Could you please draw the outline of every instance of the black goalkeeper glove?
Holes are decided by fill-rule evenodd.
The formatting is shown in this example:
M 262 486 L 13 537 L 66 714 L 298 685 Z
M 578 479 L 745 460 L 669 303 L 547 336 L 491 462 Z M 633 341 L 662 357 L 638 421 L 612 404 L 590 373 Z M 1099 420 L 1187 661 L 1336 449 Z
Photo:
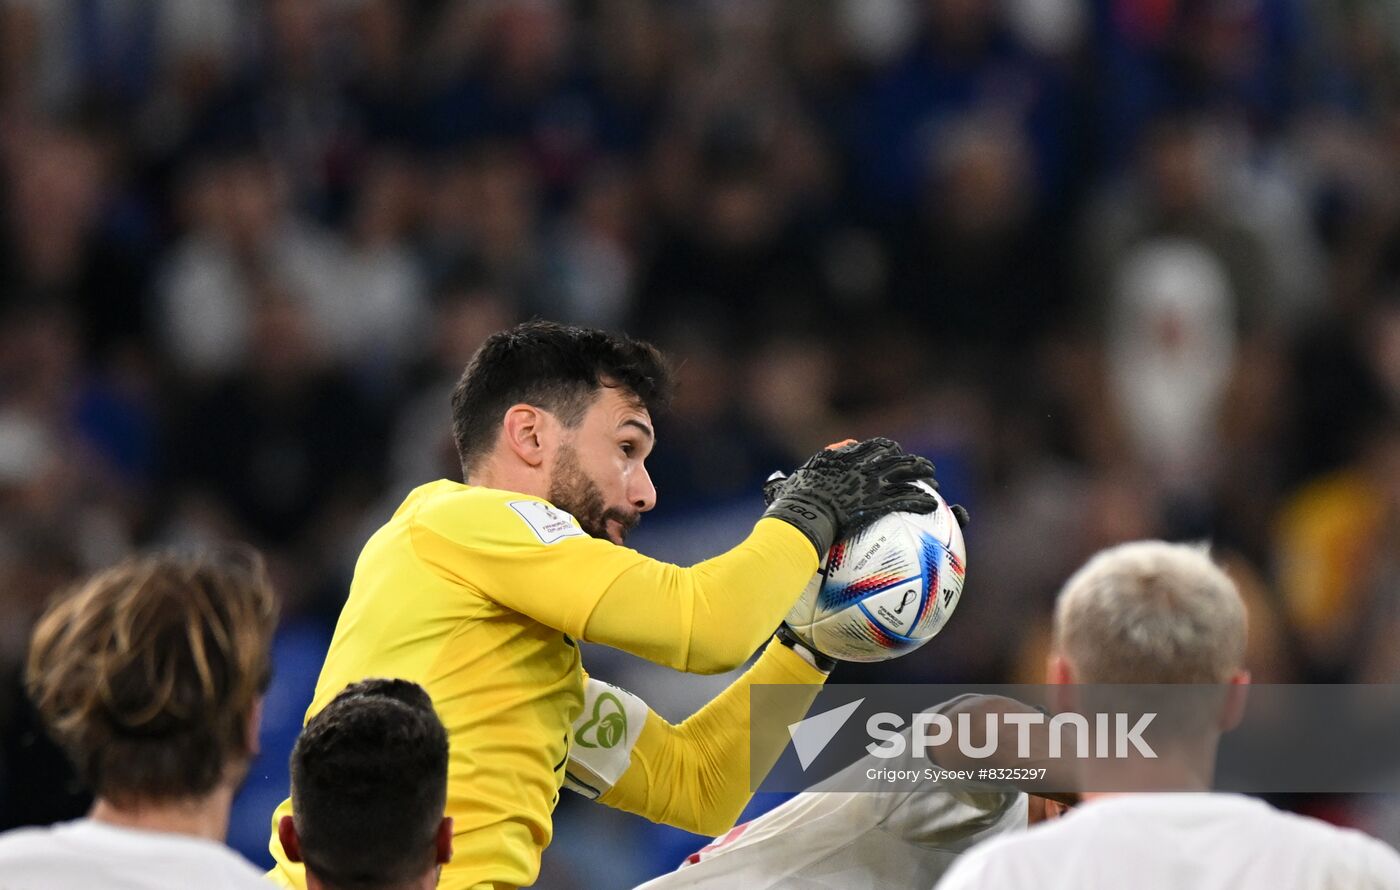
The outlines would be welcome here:
M 937 501 L 929 492 L 914 483 L 921 482 L 936 488 L 933 465 L 925 458 L 905 453 L 896 443 L 883 437 L 818 452 L 787 479 L 770 479 L 764 490 L 769 506 L 764 515 L 782 519 L 801 530 L 813 544 L 820 559 L 838 537 L 844 537 L 893 512 L 930 513 L 937 509 Z
M 782 485 L 789 477 L 784 471 L 779 470 L 773 472 L 764 483 L 762 490 L 765 506 L 771 506 L 781 489 Z M 949 509 L 958 523 L 960 528 L 966 528 L 970 521 L 970 516 L 966 508 L 959 504 L 950 504 Z M 929 483 L 935 489 L 939 488 L 938 482 L 934 481 Z

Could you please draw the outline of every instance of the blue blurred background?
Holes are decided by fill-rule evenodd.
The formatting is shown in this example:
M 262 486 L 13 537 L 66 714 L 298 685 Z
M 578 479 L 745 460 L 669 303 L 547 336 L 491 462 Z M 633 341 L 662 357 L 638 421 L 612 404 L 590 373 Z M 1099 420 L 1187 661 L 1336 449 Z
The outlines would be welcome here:
M 76 816 L 87 801 L 36 726 L 16 680 L 32 621 L 54 589 L 138 546 L 236 537 L 268 552 L 284 603 L 262 755 L 235 810 L 231 843 L 262 863 L 269 813 L 286 789 L 286 763 L 360 545 L 414 484 L 456 474 L 446 393 L 473 350 L 489 332 L 535 315 L 649 335 L 677 360 L 682 388 L 651 463 L 661 502 L 635 536 L 639 550 L 681 562 L 711 555 L 741 537 L 759 511 L 758 482 L 833 439 L 884 433 L 935 459 L 946 491 L 972 509 L 967 593 L 945 633 L 912 657 L 841 670 L 847 681 L 1038 681 L 1056 586 L 1088 553 L 1115 541 L 1152 535 L 1211 539 L 1241 582 L 1252 612 L 1251 666 L 1258 681 L 1394 682 L 1400 674 L 1400 211 L 1400 4 L 1371 0 L 0 0 L 0 828 Z M 539 887 L 622 887 L 676 864 L 699 840 L 565 796 Z M 633 688 L 668 718 L 682 719 L 728 680 L 678 676 L 596 648 L 585 653 L 593 674 Z M 1400 842 L 1400 807 L 1390 798 L 1305 797 L 1284 803 Z

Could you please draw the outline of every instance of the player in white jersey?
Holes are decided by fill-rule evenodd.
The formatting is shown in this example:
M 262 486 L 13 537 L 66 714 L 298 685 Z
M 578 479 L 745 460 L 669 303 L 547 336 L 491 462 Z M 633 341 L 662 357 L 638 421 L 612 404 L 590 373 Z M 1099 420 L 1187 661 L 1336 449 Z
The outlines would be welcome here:
M 740 825 L 692 855 L 678 870 L 658 877 L 638 890 L 668 890 L 672 888 L 771 888 L 785 890 L 861 890 L 872 887 L 931 887 L 958 855 L 987 838 L 1026 827 L 1027 818 L 1026 794 L 991 792 L 935 792 L 910 790 L 895 792 L 806 792 L 752 821 Z
M 1231 690 L 1205 736 L 1154 744 L 1155 756 L 1134 763 L 1134 788 L 1199 789 L 1193 792 L 1083 793 L 1084 804 L 1064 818 L 1016 836 L 993 840 L 958 860 L 938 885 L 938 890 L 1007 890 L 1032 886 L 1040 890 L 1300 890 L 1400 890 L 1400 854 L 1371 837 L 1275 809 L 1241 795 L 1210 793 L 1218 733 L 1238 719 L 1249 677 L 1242 667 L 1246 635 L 1246 610 L 1233 583 L 1202 549 L 1159 542 L 1139 542 L 1112 548 L 1096 556 L 1068 581 L 1057 602 L 1049 674 L 1054 684 L 1219 684 Z
M 930 761 L 913 757 L 914 746 L 907 744 L 896 758 L 864 757 L 818 785 L 757 818 L 738 826 L 687 858 L 677 870 L 654 879 L 637 890 L 744 888 L 748 890 L 864 890 L 871 887 L 929 887 L 943 874 L 957 856 L 982 840 L 1026 828 L 1030 810 L 1040 814 L 1044 801 L 1015 791 L 977 790 L 936 791 L 911 785 L 896 790 L 875 775 L 923 770 Z M 967 704 L 990 701 L 984 697 L 961 696 L 929 710 L 949 714 Z
M 87 818 L 47 828 L 20 829 L 0 835 L 0 887 L 4 890 L 267 890 L 260 873 L 223 844 L 232 798 L 256 749 L 262 696 L 269 678 L 275 597 L 260 558 L 250 552 L 229 551 L 199 556 L 160 555 L 127 559 L 57 601 L 37 624 L 31 643 L 25 683 L 38 711 L 96 800 Z
M 6 833 L 0 840 L 0 888 L 7 890 L 88 890 L 95 888 L 136 888 L 143 890 L 264 890 L 268 886 L 257 869 L 221 842 L 177 832 L 131 828 L 87 818 L 43 828 L 27 828 Z
M 1337 828 L 1314 819 L 1279 811 L 1256 799 L 1234 794 L 1184 792 L 1180 793 L 1138 793 L 1095 797 L 1061 819 L 1015 836 L 993 840 L 969 853 L 953 866 L 937 890 L 996 890 L 1029 887 L 1045 890 L 1092 890 L 1131 887 L 1135 890 L 1372 890 L 1400 890 L 1400 855 L 1383 843 L 1358 831 Z

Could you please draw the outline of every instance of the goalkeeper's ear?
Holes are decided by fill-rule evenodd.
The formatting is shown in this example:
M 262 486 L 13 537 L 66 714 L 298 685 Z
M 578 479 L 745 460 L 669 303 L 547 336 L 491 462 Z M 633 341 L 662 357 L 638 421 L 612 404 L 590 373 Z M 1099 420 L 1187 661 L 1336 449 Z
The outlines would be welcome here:
M 532 405 L 522 403 L 511 406 L 505 413 L 498 438 L 517 458 L 530 467 L 535 468 L 542 465 L 550 449 L 550 440 L 557 437 L 558 423 L 553 416 L 544 410 Z

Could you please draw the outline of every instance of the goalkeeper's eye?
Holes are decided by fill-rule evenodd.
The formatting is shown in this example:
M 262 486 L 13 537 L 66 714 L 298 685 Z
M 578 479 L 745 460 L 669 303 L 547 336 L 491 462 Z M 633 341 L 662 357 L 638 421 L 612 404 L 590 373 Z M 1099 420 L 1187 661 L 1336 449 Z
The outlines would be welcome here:
M 625 456 L 631 457 L 636 451 L 635 445 L 630 442 L 624 442 L 620 444 L 621 450 Z

